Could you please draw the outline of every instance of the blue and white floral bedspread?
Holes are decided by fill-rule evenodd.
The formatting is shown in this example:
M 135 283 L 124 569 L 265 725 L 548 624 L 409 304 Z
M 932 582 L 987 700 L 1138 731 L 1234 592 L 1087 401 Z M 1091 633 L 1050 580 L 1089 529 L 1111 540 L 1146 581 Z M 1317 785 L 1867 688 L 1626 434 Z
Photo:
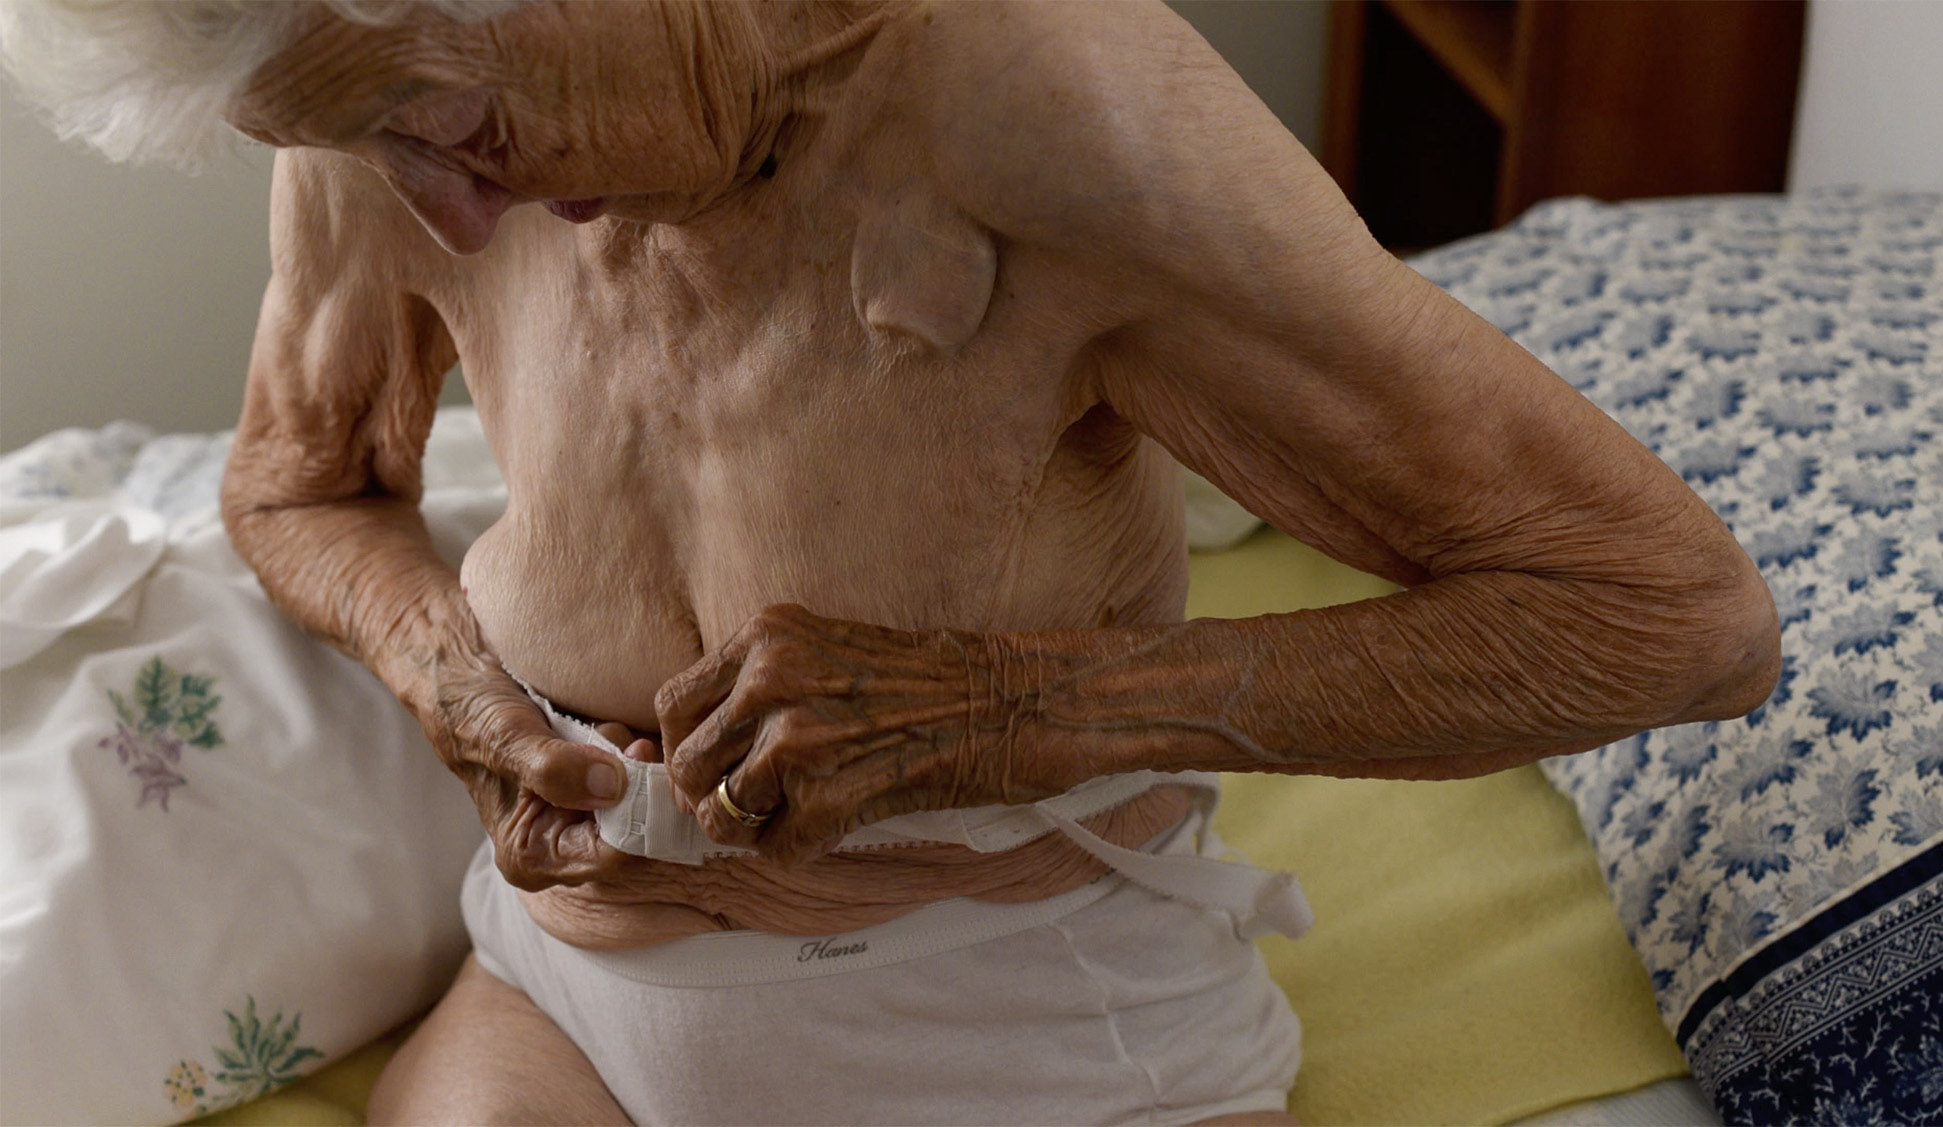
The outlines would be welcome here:
M 0 500 L 29 503 L 113 496 L 129 506 L 159 514 L 170 521 L 213 514 L 231 438 L 231 433 L 159 435 L 137 422 L 117 421 L 99 429 L 71 428 L 53 432 L 0 458 Z
M 1620 916 L 1650 972 L 1664 1017 L 1727 1122 L 1844 1124 L 1943 1121 L 1943 484 L 1943 194 L 1843 190 L 1796 197 L 1741 197 L 1606 205 L 1571 199 L 1540 206 L 1508 229 L 1419 258 L 1417 268 L 1515 337 L 1657 452 L 1724 517 L 1769 581 L 1783 620 L 1783 681 L 1771 700 L 1747 719 L 1662 729 L 1543 766 L 1577 805 L 1603 863 Z

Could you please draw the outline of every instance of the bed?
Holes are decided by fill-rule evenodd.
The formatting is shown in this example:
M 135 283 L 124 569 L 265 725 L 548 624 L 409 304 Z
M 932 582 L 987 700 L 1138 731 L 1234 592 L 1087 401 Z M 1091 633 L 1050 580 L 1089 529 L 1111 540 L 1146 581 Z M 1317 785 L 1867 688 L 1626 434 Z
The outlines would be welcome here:
M 1782 197 L 1543 204 L 1506 229 L 1419 257 L 1413 265 L 1519 340 L 1651 446 L 1721 512 L 1762 567 L 1782 609 L 1787 670 L 1777 696 L 1747 721 L 1669 729 L 1534 767 L 1454 784 L 1234 777 L 1217 828 L 1240 852 L 1301 874 L 1319 922 L 1301 943 L 1264 938 L 1264 954 L 1305 1021 L 1305 1060 L 1290 1107 L 1306 1123 L 1935 1122 L 1943 1112 L 1943 728 L 1943 279 L 1943 203 L 1938 194 L 1849 191 Z M 452 890 L 480 831 L 464 796 L 368 674 L 281 624 L 223 540 L 212 509 L 226 435 L 159 435 L 122 424 L 56 434 L 0 459 L 0 1031 L 0 1121 L 355 1123 L 382 1061 L 464 955 Z M 1375 596 L 1387 589 L 1204 495 L 1193 489 L 1190 614 L 1234 617 Z M 426 511 L 443 551 L 455 559 L 504 502 L 474 416 L 444 411 L 428 448 Z

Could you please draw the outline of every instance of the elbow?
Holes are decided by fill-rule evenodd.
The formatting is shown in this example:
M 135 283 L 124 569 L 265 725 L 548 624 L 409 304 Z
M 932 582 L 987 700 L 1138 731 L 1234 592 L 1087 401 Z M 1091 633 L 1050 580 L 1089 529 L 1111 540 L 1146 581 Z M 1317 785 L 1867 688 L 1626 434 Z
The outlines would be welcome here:
M 291 497 L 289 463 L 278 459 L 276 450 L 249 440 L 239 433 L 226 463 L 219 493 L 220 514 L 229 542 L 238 557 L 260 574 L 269 558 L 278 553 L 278 539 L 288 533 L 279 518 L 300 504 Z
M 220 514 L 224 527 L 233 541 L 246 532 L 250 519 L 259 509 L 246 487 L 239 486 L 234 469 L 225 472 L 220 491 Z
M 250 472 L 246 463 L 239 465 L 239 450 L 232 448 L 230 460 L 225 469 L 220 491 L 220 514 L 228 539 L 240 558 L 254 567 L 258 537 L 255 532 L 266 509 L 270 508 L 260 488 L 257 476 Z
M 1684 690 L 1675 697 L 1681 705 L 1668 724 L 1742 717 L 1766 702 L 1775 689 L 1781 672 L 1780 628 L 1770 591 L 1750 559 L 1734 544 L 1731 557 L 1693 597 L 1685 615 L 1689 628 L 1678 633 L 1682 651 L 1673 666 L 1681 671 Z

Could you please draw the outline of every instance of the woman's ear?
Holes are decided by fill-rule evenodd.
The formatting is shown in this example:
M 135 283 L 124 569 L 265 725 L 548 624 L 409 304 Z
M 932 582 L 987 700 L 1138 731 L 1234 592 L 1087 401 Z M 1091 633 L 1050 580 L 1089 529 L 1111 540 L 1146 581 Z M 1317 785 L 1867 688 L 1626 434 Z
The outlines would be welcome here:
M 456 146 L 470 138 L 484 126 L 490 109 L 490 96 L 483 87 L 463 90 L 445 90 L 433 91 L 411 98 L 387 115 L 384 126 L 394 132 L 440 146 Z

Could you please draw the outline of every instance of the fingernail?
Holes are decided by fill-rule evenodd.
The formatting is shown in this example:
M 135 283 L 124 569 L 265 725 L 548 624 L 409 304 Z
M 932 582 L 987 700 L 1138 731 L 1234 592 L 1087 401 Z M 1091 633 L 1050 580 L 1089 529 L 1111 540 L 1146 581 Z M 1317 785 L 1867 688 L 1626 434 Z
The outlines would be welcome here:
M 619 770 L 613 764 L 599 763 L 589 767 L 587 774 L 587 788 L 594 797 L 605 800 L 620 799 L 624 788 Z

